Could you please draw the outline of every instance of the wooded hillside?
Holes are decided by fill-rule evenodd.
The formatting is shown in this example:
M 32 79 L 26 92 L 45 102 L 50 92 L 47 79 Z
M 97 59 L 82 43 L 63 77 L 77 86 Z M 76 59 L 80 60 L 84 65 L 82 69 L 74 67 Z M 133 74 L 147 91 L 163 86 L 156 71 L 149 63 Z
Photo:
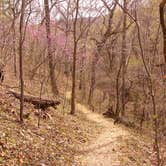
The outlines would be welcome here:
M 39 165 L 81 165 L 90 166 L 103 164 L 107 166 L 146 165 L 162 166 L 166 165 L 166 66 L 166 0 L 50 0 L 0 0 L 0 7 L 0 97 L 0 122 L 2 126 L 2 133 L 0 137 L 0 164 L 5 165 Z M 27 154 L 25 146 L 39 143 L 38 147 L 33 146 L 32 155 L 29 148 Z M 137 144 L 141 147 L 136 146 L 136 151 L 132 154 L 132 143 Z M 30 141 L 24 144 L 25 136 L 30 131 L 31 135 L 27 136 Z M 85 148 L 89 155 L 79 152 Z M 103 148 L 108 143 L 111 149 Z M 9 146 L 12 139 L 14 139 L 14 145 Z M 14 151 L 16 159 L 10 157 Z M 56 127 L 60 135 L 56 137 Z M 34 132 L 41 138 L 40 142 L 37 137 Z M 108 162 L 104 159 L 108 154 Z M 143 144 L 147 144 L 146 151 Z M 61 148 L 56 150 L 56 145 Z M 79 144 L 80 138 L 83 143 Z M 122 137 L 121 142 L 118 137 Z M 96 161 L 100 159 L 101 163 Z M 123 143 L 129 141 L 124 145 Z

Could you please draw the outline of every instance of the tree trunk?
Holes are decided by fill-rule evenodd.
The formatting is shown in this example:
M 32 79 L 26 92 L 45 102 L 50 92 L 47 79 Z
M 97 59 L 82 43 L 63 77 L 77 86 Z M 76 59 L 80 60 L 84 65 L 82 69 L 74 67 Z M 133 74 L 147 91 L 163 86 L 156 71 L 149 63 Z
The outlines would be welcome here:
M 122 66 L 122 58 L 120 61 L 120 64 L 116 79 L 116 118 L 118 119 L 119 118 L 120 108 L 120 91 L 119 86 L 120 82 L 118 81 L 120 81 L 120 77 Z
M 24 34 L 23 30 L 24 28 L 24 22 L 25 6 L 25 0 L 22 0 L 21 13 L 20 19 L 19 32 L 20 33 L 19 40 L 19 64 L 20 80 L 21 91 L 20 104 L 20 122 L 23 122 L 23 117 L 24 101 L 24 87 L 23 72 L 23 50 Z
M 84 57 L 81 57 L 80 62 L 80 68 L 79 81 L 79 90 L 82 90 L 83 84 L 83 78 L 84 64 Z
M 164 15 L 164 8 L 166 4 L 166 0 L 162 0 L 162 2 L 160 4 L 160 22 L 162 27 L 163 35 L 163 46 L 164 60 L 166 64 L 166 25 Z
M 92 106 L 92 101 L 95 87 L 96 81 L 96 65 L 98 61 L 99 58 L 97 54 L 99 53 L 95 53 L 95 55 L 92 60 L 91 74 L 91 78 L 90 87 L 88 101 L 88 105 Z
M 124 11 L 123 22 L 123 27 L 122 42 L 122 93 L 121 98 L 122 104 L 122 108 L 121 112 L 122 110 L 122 115 L 126 114 L 125 113 L 125 83 L 126 67 L 126 22 L 127 16 L 125 12 Z M 124 0 L 124 4 L 123 7 L 124 5 L 124 10 L 126 10 L 127 6 L 127 2 L 128 1 Z
M 77 39 L 76 34 L 77 36 L 77 31 L 76 33 L 77 27 L 78 12 L 79 8 L 79 0 L 77 0 L 76 3 L 76 11 L 74 20 L 73 27 L 74 28 L 73 31 L 74 44 L 73 57 L 73 63 L 72 78 L 72 89 L 71 104 L 71 112 L 70 112 L 72 115 L 75 114 L 75 94 L 76 84 L 75 86 L 76 82 L 76 62 L 77 46 L 78 42 Z
M 50 18 L 49 4 L 48 0 L 44 0 L 45 10 L 45 16 L 46 24 L 45 22 L 46 27 L 47 47 L 47 52 L 49 59 L 49 72 L 51 84 L 53 94 L 56 95 L 60 94 L 59 93 L 56 82 L 55 73 L 52 53 L 52 49 L 51 51 L 52 46 L 51 37 Z
M 16 36 L 15 25 L 16 15 L 15 17 L 15 12 L 14 8 L 12 8 L 13 14 L 12 27 L 13 35 L 12 33 L 13 37 L 13 64 L 14 66 L 13 67 L 15 76 L 17 76 L 17 64 L 16 59 L 17 61 L 16 56 Z

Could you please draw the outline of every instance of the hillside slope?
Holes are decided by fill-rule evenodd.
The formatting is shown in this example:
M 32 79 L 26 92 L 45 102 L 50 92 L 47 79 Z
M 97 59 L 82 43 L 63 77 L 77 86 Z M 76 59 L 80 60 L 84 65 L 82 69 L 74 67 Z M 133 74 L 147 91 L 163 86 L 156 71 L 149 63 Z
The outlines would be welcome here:
M 31 105 L 25 104 L 24 114 L 25 118 L 24 124 L 21 125 L 18 121 L 19 113 L 19 101 L 7 94 L 7 89 L 0 85 L 0 136 L 0 165 L 6 166 L 27 165 L 56 165 L 60 166 L 78 164 L 74 159 L 77 152 L 76 150 L 84 144 L 88 142 L 98 134 L 100 128 L 97 124 L 86 119 L 82 113 L 78 112 L 76 116 L 69 115 L 69 111 L 68 106 L 64 109 L 60 106 L 57 110 L 51 109 L 47 110 L 48 115 L 45 119 L 41 118 L 40 128 L 37 127 L 37 123 L 38 117 L 36 116 L 37 112 Z

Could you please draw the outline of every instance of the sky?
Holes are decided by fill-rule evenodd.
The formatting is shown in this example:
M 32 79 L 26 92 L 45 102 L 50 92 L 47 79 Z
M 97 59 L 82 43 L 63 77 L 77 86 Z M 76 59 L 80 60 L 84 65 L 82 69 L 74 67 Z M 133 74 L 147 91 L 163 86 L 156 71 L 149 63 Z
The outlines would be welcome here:
M 100 0 L 80 0 L 79 5 L 80 3 L 81 10 L 80 8 L 80 13 L 85 17 L 90 17 L 88 16 L 95 17 L 97 16 L 98 12 L 96 12 L 96 8 L 97 10 L 101 10 L 103 12 L 107 12 L 105 7 L 102 6 L 104 6 L 102 1 Z M 63 0 L 65 1 L 59 4 L 61 4 L 60 7 L 61 9 L 64 8 L 62 7 L 67 8 L 67 6 L 68 0 Z M 39 2 L 42 8 L 43 5 L 43 1 L 45 0 L 39 0 Z M 104 0 L 109 4 L 113 3 L 111 1 L 113 0 Z M 55 14 L 54 15 L 55 17 L 56 10 L 51 11 Z M 57 15 L 58 19 L 60 16 Z M 54 2 L 54 1 L 55 0 L 51 1 Z

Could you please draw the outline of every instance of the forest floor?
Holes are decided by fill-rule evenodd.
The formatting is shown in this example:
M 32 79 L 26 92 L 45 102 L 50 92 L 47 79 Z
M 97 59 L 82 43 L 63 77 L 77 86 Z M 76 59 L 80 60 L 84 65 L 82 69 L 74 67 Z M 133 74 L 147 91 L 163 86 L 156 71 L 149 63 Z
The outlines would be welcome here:
M 145 166 L 151 166 L 152 164 L 150 160 L 150 156 L 152 156 L 151 145 L 148 138 L 144 136 L 140 136 L 140 134 L 135 133 L 130 129 L 120 125 L 114 125 L 113 120 L 107 119 L 105 118 L 101 115 L 93 112 L 80 103 L 76 103 L 76 108 L 81 111 L 86 115 L 86 118 L 98 124 L 102 127 L 102 131 L 99 136 L 95 139 L 89 144 L 88 144 L 81 149 L 79 149 L 76 158 L 80 160 L 82 166 Z M 67 92 L 66 96 L 69 100 L 71 95 L 70 92 Z
M 70 166 L 74 166 L 80 165 L 79 161 L 74 159 L 78 149 L 88 142 L 92 141 L 101 131 L 101 127 L 94 122 L 87 119 L 82 112 L 77 111 L 77 113 L 74 117 L 69 114 L 69 104 L 67 100 L 65 105 L 67 106 L 63 107 L 63 101 L 61 101 L 61 105 L 56 109 L 50 108 L 46 111 L 49 116 L 41 118 L 40 123 L 40 127 L 38 127 L 38 115 L 37 117 L 38 110 L 34 109 L 32 105 L 25 103 L 24 110 L 24 123 L 22 124 L 19 123 L 19 101 L 7 93 L 10 88 L 6 85 L 0 85 L 0 165 L 5 166 Z M 15 83 L 11 81 L 13 88 Z M 31 89 L 31 94 L 33 94 L 33 89 Z
M 29 113 L 29 116 L 25 118 L 24 124 L 18 123 L 19 111 L 19 101 L 7 93 L 11 86 L 0 85 L 0 160 L 0 165 L 5 166 L 15 166 L 19 165 L 36 166 L 145 166 L 152 166 L 153 153 L 151 140 L 145 136 L 135 132 L 131 129 L 118 124 L 119 125 L 114 125 L 113 120 L 105 118 L 101 115 L 93 112 L 84 105 L 80 103 L 76 102 L 76 115 L 72 116 L 69 114 L 70 110 L 70 92 L 66 92 L 66 102 L 64 105 L 64 97 L 61 101 L 61 103 L 57 110 L 51 109 L 48 110 L 49 117 L 45 119 L 41 119 L 40 127 L 38 129 L 37 122 L 38 118 L 35 114 L 38 112 L 29 104 L 25 104 L 24 113 Z M 26 90 L 31 92 L 32 95 L 36 95 L 37 88 L 28 87 L 30 88 Z M 10 82 L 14 88 L 17 83 L 12 82 L 9 78 L 4 84 L 10 84 Z M 37 85 L 32 84 L 33 87 L 37 87 Z

